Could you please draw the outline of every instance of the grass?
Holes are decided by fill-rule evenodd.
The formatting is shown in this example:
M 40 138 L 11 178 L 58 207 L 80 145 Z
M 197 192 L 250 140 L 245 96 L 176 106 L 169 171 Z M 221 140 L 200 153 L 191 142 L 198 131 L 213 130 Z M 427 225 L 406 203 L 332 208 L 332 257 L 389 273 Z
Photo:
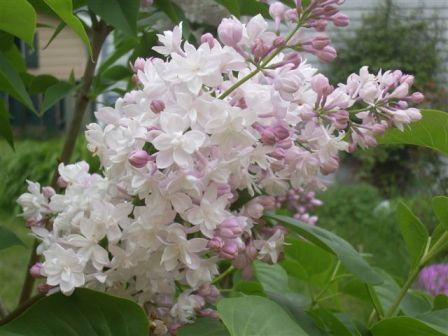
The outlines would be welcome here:
M 23 219 L 19 217 L 14 213 L 8 213 L 4 210 L 0 210 L 0 225 L 4 226 L 15 232 L 22 240 L 26 246 L 16 246 L 0 251 L 0 299 L 8 310 L 12 310 L 16 307 L 25 275 L 29 256 L 33 240 L 29 230 L 25 227 L 25 223 Z

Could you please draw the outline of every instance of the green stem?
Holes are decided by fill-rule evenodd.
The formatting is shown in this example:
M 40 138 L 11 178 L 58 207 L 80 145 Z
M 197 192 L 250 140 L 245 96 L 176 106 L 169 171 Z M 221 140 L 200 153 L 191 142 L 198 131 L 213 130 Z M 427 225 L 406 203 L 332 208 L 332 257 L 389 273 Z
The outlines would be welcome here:
M 423 267 L 433 258 L 442 251 L 447 243 L 448 239 L 448 231 L 445 231 L 436 242 L 433 246 L 426 250 L 421 258 L 419 263 L 417 267 L 410 273 L 408 278 L 401 289 L 397 297 L 387 312 L 385 316 L 389 317 L 394 315 L 404 297 Z M 429 238 L 427 244 L 428 247 L 431 241 L 431 238 Z
M 239 80 L 235 83 L 218 97 L 219 99 L 223 99 L 230 95 L 233 91 L 252 78 L 266 67 L 268 63 L 279 54 L 287 45 L 287 44 L 302 25 L 302 20 L 296 26 L 293 31 L 290 32 L 286 38 L 283 46 L 278 48 L 272 53 L 267 56 L 261 60 L 260 64 L 256 69 L 245 76 Z
M 224 278 L 228 275 L 229 275 L 236 269 L 231 265 L 230 267 L 218 276 L 212 280 L 211 284 L 215 284 L 222 280 Z
M 330 286 L 334 281 L 341 264 L 342 263 L 338 260 L 332 273 L 329 279 L 329 280 L 322 289 L 313 299 L 311 305 L 311 309 L 315 307 L 322 299 L 323 296 Z

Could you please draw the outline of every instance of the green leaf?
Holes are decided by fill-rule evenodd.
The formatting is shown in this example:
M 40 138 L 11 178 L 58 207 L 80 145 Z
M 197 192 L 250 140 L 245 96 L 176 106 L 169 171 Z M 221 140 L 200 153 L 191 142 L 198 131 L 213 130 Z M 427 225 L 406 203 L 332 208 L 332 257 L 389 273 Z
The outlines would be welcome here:
M 44 75 L 40 75 L 31 77 L 27 82 L 27 87 L 30 94 L 33 94 L 45 92 L 48 88 L 55 84 L 59 82 L 57 78 L 51 75 L 45 74 Z
M 337 316 L 328 310 L 323 308 L 313 310 L 308 313 L 313 319 L 318 326 L 325 331 L 329 332 L 331 335 L 346 336 L 356 336 L 360 335 L 359 331 L 351 324 L 348 326 Z
M 183 28 L 184 36 L 187 40 L 192 34 L 192 31 L 190 25 L 181 8 L 171 0 L 154 0 L 154 6 L 165 13 L 171 21 L 177 24 L 183 21 Z
M 268 17 L 269 15 L 268 10 L 268 6 L 265 4 L 256 0 L 215 0 L 215 1 L 228 9 L 230 13 L 238 17 L 241 16 L 253 16 L 258 14 L 262 14 L 263 16 Z
M 254 261 L 253 265 L 257 279 L 261 284 L 263 288 L 266 293 L 279 292 L 283 292 L 288 290 L 288 276 L 285 270 L 278 264 L 271 265 L 264 263 L 260 261 Z
M 448 332 L 448 309 L 440 309 L 442 310 L 438 310 L 424 314 L 419 315 L 418 317 L 419 319 L 431 324 L 431 325 L 436 326 L 445 330 Z
M 382 280 L 379 274 L 374 270 L 370 266 L 350 244 L 336 235 L 322 228 L 300 222 L 292 218 L 273 214 L 268 214 L 266 217 L 282 223 L 284 225 L 289 229 L 299 234 L 318 246 L 331 253 L 336 255 L 344 266 L 352 273 L 367 283 L 372 284 L 380 284 Z
M 52 42 L 59 34 L 67 25 L 64 21 L 60 22 L 56 28 L 55 28 L 53 33 L 46 45 L 45 45 L 43 49 L 45 49 L 49 47 L 49 46 Z
M 98 69 L 98 73 L 102 73 L 108 68 L 115 62 L 131 50 L 136 46 L 136 41 L 132 39 L 128 39 L 124 40 L 114 48 L 114 50 L 100 65 Z
M 74 85 L 63 81 L 61 81 L 51 86 L 46 90 L 42 105 L 40 111 L 40 115 L 42 115 L 49 109 L 66 96 L 74 89 Z
M 0 0 L 0 29 L 18 37 L 28 43 L 31 47 L 33 44 L 34 33 L 36 28 L 36 13 L 33 7 L 25 0 Z
M 448 308 L 448 296 L 441 294 L 440 294 L 436 296 L 433 301 L 434 310 L 438 310 Z
M 10 123 L 10 115 L 8 111 L 5 107 L 5 103 L 1 98 L 0 101 L 0 135 L 5 138 L 5 139 L 11 147 L 13 150 L 14 148 L 14 143 L 13 134 Z
M 25 246 L 23 242 L 17 237 L 15 233 L 4 227 L 0 226 L 0 250 L 6 249 L 6 248 L 14 246 L 19 245 Z
M 76 290 L 71 296 L 65 296 L 59 292 L 38 301 L 16 319 L 0 327 L 0 335 L 31 336 L 60 336 L 64 335 L 77 336 L 99 335 L 116 336 L 147 336 L 149 332 L 148 320 L 143 310 L 135 302 L 87 289 L 81 288 Z
M 199 318 L 192 324 L 187 325 L 178 329 L 176 335 L 179 336 L 230 336 L 227 330 L 225 327 L 219 320 L 211 318 Z
M 92 51 L 89 39 L 83 25 L 82 24 L 78 17 L 73 14 L 73 6 L 71 0 L 43 0 L 59 17 L 62 21 L 66 23 L 82 40 L 86 46 L 88 50 L 90 56 L 92 56 Z
M 4 55 L 0 51 L 0 88 L 8 93 L 22 103 L 28 108 L 32 111 L 36 113 L 36 111 L 30 97 L 26 91 L 25 86 L 22 80 L 19 75 L 11 64 Z
M 245 297 L 221 299 L 218 303 L 218 310 L 220 317 L 229 331 L 231 336 L 289 336 L 298 336 L 307 335 L 288 315 L 281 307 L 269 299 L 257 296 L 245 296 Z
M 441 225 L 446 229 L 444 230 L 448 230 L 448 197 L 442 196 L 437 196 L 432 199 L 432 205 L 435 213 L 439 220 Z
M 422 321 L 414 318 L 403 316 L 385 319 L 374 325 L 372 329 L 371 329 L 373 336 L 397 336 L 401 335 L 418 336 L 447 336 L 448 331 L 436 326 Z
M 403 202 L 399 202 L 396 213 L 400 228 L 402 234 L 410 257 L 411 268 L 417 267 L 426 247 L 429 235 L 427 229 L 421 222 Z
M 234 292 L 241 293 L 248 295 L 256 295 L 263 296 L 265 295 L 263 291 L 263 289 L 260 283 L 256 281 L 239 281 L 235 283 L 233 290 Z
M 117 81 L 122 80 L 131 76 L 133 74 L 132 73 L 131 69 L 127 66 L 119 65 L 115 65 L 105 70 L 101 75 L 101 79 L 103 79 L 116 82 Z
M 422 110 L 422 119 L 410 125 L 402 132 L 395 128 L 388 129 L 383 137 L 378 140 L 382 144 L 407 144 L 423 146 L 448 154 L 448 113 L 436 110 Z
M 110 0 L 106 1 L 102 0 L 88 0 L 87 3 L 91 10 L 109 24 L 117 29 L 122 31 L 127 34 L 136 37 L 137 35 L 137 21 L 140 3 L 140 0 Z

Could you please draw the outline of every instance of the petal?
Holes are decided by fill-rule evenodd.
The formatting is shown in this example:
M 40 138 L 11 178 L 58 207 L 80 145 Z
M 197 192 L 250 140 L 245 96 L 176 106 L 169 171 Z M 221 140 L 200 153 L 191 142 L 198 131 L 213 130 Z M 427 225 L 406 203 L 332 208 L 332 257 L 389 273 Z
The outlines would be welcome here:
M 191 160 L 192 162 L 190 155 L 182 149 L 180 148 L 178 148 L 174 150 L 173 155 L 174 162 L 180 167 L 183 168 L 188 168 L 191 164 Z
M 186 128 L 187 130 L 188 124 L 188 120 L 183 118 L 179 115 L 174 113 L 161 113 L 160 120 L 160 122 L 162 130 L 169 134 L 173 134 L 175 133 L 182 132 L 182 134 Z
M 167 150 L 171 148 L 172 148 L 172 142 L 171 144 L 172 138 L 172 137 L 166 134 L 161 134 L 156 137 L 156 138 L 152 140 L 152 143 L 156 149 L 161 150 Z
M 173 153 L 171 150 L 167 150 L 165 151 L 161 151 L 157 153 L 156 160 L 157 167 L 160 169 L 163 169 L 168 167 L 172 165 L 174 161 L 173 160 Z
M 183 142 L 183 148 L 186 152 L 191 154 L 192 153 L 199 149 L 203 144 L 205 142 L 206 136 L 205 134 L 201 132 L 196 130 L 192 130 L 185 133 L 182 138 Z

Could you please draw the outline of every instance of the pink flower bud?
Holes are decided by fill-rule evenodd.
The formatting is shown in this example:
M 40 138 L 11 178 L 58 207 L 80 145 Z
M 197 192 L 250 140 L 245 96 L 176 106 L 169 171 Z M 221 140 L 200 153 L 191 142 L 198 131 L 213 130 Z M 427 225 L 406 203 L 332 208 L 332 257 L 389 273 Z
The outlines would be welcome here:
M 49 199 L 54 195 L 57 193 L 55 191 L 52 187 L 48 186 L 47 186 L 42 188 L 42 193 L 45 198 Z
M 141 168 L 145 166 L 150 160 L 152 160 L 151 156 L 145 151 L 143 150 L 136 150 L 132 152 L 131 153 L 129 157 L 129 163 L 133 166 L 137 168 Z
M 312 25 L 315 29 L 316 31 L 321 32 L 325 31 L 327 26 L 328 21 L 323 19 L 321 19 L 313 22 Z
M 277 146 L 280 148 L 287 149 L 291 148 L 293 145 L 293 141 L 290 140 L 290 139 L 287 139 L 277 142 Z
M 234 239 L 238 237 L 242 234 L 243 231 L 240 223 L 237 218 L 233 217 L 228 217 L 230 218 L 225 219 L 219 226 L 217 230 L 217 234 L 221 237 L 229 239 Z
M 299 64 L 300 64 L 302 60 L 300 54 L 296 52 L 290 52 L 284 56 L 282 63 L 289 64 L 293 64 L 295 69 L 296 68 L 297 68 Z
M 284 159 L 285 155 L 285 149 L 278 147 L 274 150 L 274 151 L 270 153 L 271 156 L 279 160 L 280 160 Z
M 217 188 L 217 196 L 220 197 L 226 194 L 230 194 L 232 190 L 231 191 L 231 186 L 228 184 L 219 184 Z
M 285 127 L 281 125 L 277 125 L 273 127 L 272 130 L 277 139 L 282 140 L 289 138 L 290 134 L 289 130 Z
M 331 46 L 326 46 L 326 47 L 316 53 L 316 56 L 324 63 L 330 63 L 337 57 L 337 53 L 335 49 Z
M 297 92 L 301 86 L 301 82 L 299 77 L 292 74 L 291 74 L 285 73 L 287 74 L 277 77 L 274 81 L 274 87 L 276 90 L 291 94 Z
M 217 319 L 219 318 L 219 315 L 217 311 L 209 308 L 207 308 L 205 309 L 200 311 L 199 314 L 202 317 L 207 317 Z
M 224 245 L 224 240 L 220 237 L 214 237 L 208 242 L 207 247 L 209 248 L 217 251 L 221 249 Z
M 254 40 L 254 41 L 251 48 L 252 53 L 256 58 L 261 59 L 265 57 L 268 53 L 269 51 L 269 47 L 265 44 L 263 40 L 259 38 L 258 38 Z
M 227 241 L 220 251 L 220 256 L 226 259 L 230 259 L 231 260 L 235 258 L 238 254 L 239 250 L 238 244 L 236 242 L 232 241 Z
M 268 145 L 271 145 L 275 144 L 277 140 L 275 135 L 272 130 L 268 129 L 264 129 L 261 134 L 261 138 L 262 142 Z
M 165 109 L 165 105 L 163 101 L 156 99 L 152 101 L 150 105 L 150 109 L 155 113 L 159 113 L 163 111 Z
M 224 18 L 218 27 L 218 34 L 219 38 L 223 44 L 233 47 L 237 46 L 237 44 L 241 41 L 243 34 L 243 28 L 242 24 L 238 20 L 233 18 L 231 19 Z
M 213 285 L 207 283 L 198 288 L 198 295 L 202 296 L 207 303 L 212 303 L 210 304 L 216 303 L 219 297 L 220 293 L 218 289 Z
M 256 197 L 257 202 L 262 205 L 265 210 L 273 210 L 276 206 L 276 202 L 275 197 L 271 196 L 263 195 L 265 196 L 260 196 Z
M 37 289 L 39 293 L 44 294 L 46 294 L 54 287 L 47 284 L 41 284 L 37 286 Z
M 311 86 L 314 91 L 320 96 L 326 96 L 332 92 L 332 88 L 329 82 L 328 78 L 321 74 L 316 74 L 311 80 Z
M 29 271 L 31 276 L 36 279 L 39 278 L 43 278 L 42 272 L 41 271 L 43 266 L 42 263 L 36 263 L 31 267 Z
M 202 35 L 200 40 L 201 42 L 201 44 L 206 43 L 208 44 L 210 48 L 213 48 L 215 44 L 215 40 L 212 34 L 210 33 L 206 33 Z
M 334 25 L 338 27 L 344 27 L 348 26 L 350 22 L 349 17 L 341 13 L 337 13 L 331 17 L 331 19 Z
M 330 44 L 330 42 L 331 42 L 329 37 L 325 35 L 317 35 L 312 39 L 311 43 L 314 49 L 315 48 L 317 50 L 321 50 Z
M 139 71 L 144 71 L 145 64 L 146 62 L 144 58 L 138 57 L 135 61 L 132 67 L 133 70 L 136 74 Z
M 255 219 L 262 217 L 264 209 L 264 207 L 254 199 L 253 200 L 247 203 L 245 207 L 245 212 L 247 215 L 248 216 Z
M 291 22 L 293 23 L 297 22 L 298 18 L 298 13 L 296 9 L 288 9 L 285 13 L 285 18 Z
M 384 134 L 384 133 L 387 128 L 387 126 L 383 124 L 376 124 L 372 127 L 372 131 L 376 134 L 380 135 Z
M 274 20 L 276 29 L 278 30 L 282 18 L 286 10 L 286 7 L 281 2 L 277 1 L 277 2 L 272 3 L 269 8 L 269 12 L 271 16 Z
M 333 157 L 321 164 L 320 169 L 322 174 L 326 175 L 330 174 L 334 172 L 338 169 L 339 165 L 339 162 L 337 158 L 335 157 Z
M 423 102 L 425 97 L 424 96 L 421 92 L 414 92 L 410 97 L 410 101 L 415 104 L 419 104 Z
M 61 188 L 66 188 L 68 186 L 68 182 L 64 180 L 60 175 L 57 180 L 57 185 Z
M 280 36 L 276 38 L 275 38 L 273 42 L 273 47 L 277 48 L 283 45 L 284 45 L 285 41 L 284 37 Z

